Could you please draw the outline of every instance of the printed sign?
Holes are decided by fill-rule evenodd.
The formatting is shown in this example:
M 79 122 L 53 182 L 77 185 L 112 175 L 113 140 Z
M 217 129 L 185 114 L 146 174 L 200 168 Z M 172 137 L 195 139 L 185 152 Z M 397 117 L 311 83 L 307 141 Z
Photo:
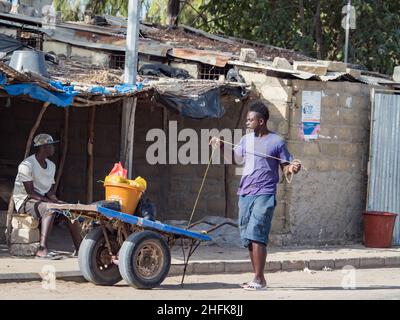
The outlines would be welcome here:
M 305 140 L 317 139 L 320 132 L 321 107 L 321 91 L 302 91 L 302 105 L 301 109 L 302 113 L 302 133 Z

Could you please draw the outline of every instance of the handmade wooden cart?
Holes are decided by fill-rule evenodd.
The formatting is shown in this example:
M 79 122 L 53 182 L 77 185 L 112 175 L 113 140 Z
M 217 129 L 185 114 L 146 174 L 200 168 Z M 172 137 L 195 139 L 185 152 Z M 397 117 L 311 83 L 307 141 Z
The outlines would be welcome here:
M 86 223 L 89 222 L 94 228 L 86 234 L 81 244 L 78 257 L 80 270 L 85 279 L 97 285 L 114 285 L 123 279 L 131 286 L 141 289 L 149 289 L 159 286 L 168 274 L 171 262 L 171 255 L 170 250 L 177 240 L 181 241 L 184 259 L 184 267 L 182 279 L 183 284 L 187 266 L 190 258 L 202 241 L 208 241 L 212 239 L 206 233 L 214 230 L 222 225 L 214 226 L 210 229 L 201 233 L 187 230 L 199 223 L 193 224 L 185 229 L 145 219 L 110 209 L 100 205 L 62 204 L 48 204 L 48 208 L 57 209 L 71 219 L 85 218 Z M 188 246 L 188 252 L 184 251 L 184 245 Z

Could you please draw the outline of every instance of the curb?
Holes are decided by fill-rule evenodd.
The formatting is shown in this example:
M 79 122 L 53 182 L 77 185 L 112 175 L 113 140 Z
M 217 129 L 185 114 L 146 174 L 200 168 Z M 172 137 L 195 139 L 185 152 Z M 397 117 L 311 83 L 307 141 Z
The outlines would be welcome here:
M 342 269 L 345 266 L 351 266 L 357 269 L 380 268 L 391 268 L 400 267 L 400 256 L 395 256 L 386 258 L 378 257 L 347 258 L 331 259 L 295 260 L 267 261 L 265 269 L 266 272 L 277 272 L 282 271 L 286 272 L 295 271 L 302 271 L 306 268 L 318 271 L 330 271 Z M 187 267 L 186 275 L 215 274 L 232 273 L 238 273 L 253 272 L 250 261 L 246 260 L 214 260 L 212 261 L 191 261 Z M 38 273 L 11 273 L 7 274 L 0 274 L 0 283 L 11 282 L 36 281 L 42 281 L 42 276 Z M 56 273 L 56 279 L 68 281 L 85 281 L 80 271 L 60 271 Z M 177 264 L 171 264 L 170 270 L 168 276 L 182 276 L 184 265 L 182 262 Z

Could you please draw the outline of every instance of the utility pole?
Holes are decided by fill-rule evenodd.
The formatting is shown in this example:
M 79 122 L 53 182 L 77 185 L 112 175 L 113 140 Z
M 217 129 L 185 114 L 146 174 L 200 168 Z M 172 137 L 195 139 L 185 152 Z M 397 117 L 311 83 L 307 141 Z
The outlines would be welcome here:
M 135 85 L 136 83 L 138 56 L 139 28 L 140 7 L 139 0 L 129 0 L 128 7 L 128 20 L 126 42 L 125 60 L 124 81 L 126 84 Z M 121 149 L 120 156 L 124 166 L 128 172 L 128 178 L 132 179 L 134 175 L 133 168 L 133 150 L 134 138 L 135 114 L 137 101 L 136 97 L 130 97 L 123 100 L 121 139 Z
M 139 0 L 129 0 L 128 7 L 128 20 L 126 42 L 125 60 L 124 79 L 125 83 L 134 85 L 136 82 L 137 67 L 138 53 L 139 29 L 139 23 L 140 11 Z
M 349 39 L 350 21 L 351 2 L 351 0 L 348 0 L 346 13 L 346 17 L 345 38 L 345 58 L 344 63 L 347 64 L 348 62 L 348 51 Z

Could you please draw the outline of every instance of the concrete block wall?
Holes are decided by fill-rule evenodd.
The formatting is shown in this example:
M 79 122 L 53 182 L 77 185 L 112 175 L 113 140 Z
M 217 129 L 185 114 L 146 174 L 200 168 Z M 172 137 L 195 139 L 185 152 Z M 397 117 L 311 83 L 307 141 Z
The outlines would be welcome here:
M 203 164 L 187 164 L 149 165 L 145 157 L 147 147 L 153 142 L 145 142 L 145 136 L 149 129 L 154 128 L 164 129 L 163 109 L 143 101 L 139 101 L 136 113 L 135 144 L 134 161 L 135 175 L 141 175 L 148 180 L 149 184 L 145 196 L 156 202 L 159 219 L 174 219 L 181 220 L 189 218 L 205 171 L 207 166 Z M 223 104 L 226 110 L 225 115 L 220 119 L 204 119 L 200 120 L 184 118 L 167 110 L 167 121 L 177 121 L 178 131 L 187 128 L 193 129 L 199 133 L 201 129 L 227 129 L 241 128 L 244 135 L 246 115 L 250 103 L 255 99 L 264 99 L 270 106 L 270 120 L 268 124 L 270 129 L 280 134 L 283 138 L 287 139 L 289 135 L 289 111 L 291 106 L 292 92 L 291 80 L 287 80 L 269 77 L 262 73 L 242 71 L 247 83 L 255 85 L 261 91 L 259 96 L 252 95 L 248 101 L 238 102 L 232 97 L 223 98 Z M 225 216 L 234 219 L 238 218 L 237 191 L 240 180 L 240 175 L 236 175 L 236 165 L 213 164 L 211 166 L 192 221 L 195 221 L 207 215 Z M 273 222 L 271 239 L 272 243 L 277 239 L 276 235 L 285 234 L 288 230 L 288 220 L 286 206 L 285 193 L 286 183 L 282 182 L 278 187 L 278 203 Z
M 295 157 L 301 160 L 305 170 L 295 177 L 292 184 L 287 186 L 286 200 L 288 205 L 287 210 L 289 221 L 289 234 L 281 240 L 285 244 L 338 244 L 361 241 L 362 235 L 362 213 L 365 208 L 367 181 L 367 169 L 370 121 L 370 86 L 358 83 L 340 82 L 324 82 L 293 80 L 293 104 L 290 110 L 290 125 L 288 146 Z M 321 111 L 321 130 L 319 139 L 307 142 L 300 137 L 301 125 L 301 110 L 302 92 L 305 90 L 322 92 Z

